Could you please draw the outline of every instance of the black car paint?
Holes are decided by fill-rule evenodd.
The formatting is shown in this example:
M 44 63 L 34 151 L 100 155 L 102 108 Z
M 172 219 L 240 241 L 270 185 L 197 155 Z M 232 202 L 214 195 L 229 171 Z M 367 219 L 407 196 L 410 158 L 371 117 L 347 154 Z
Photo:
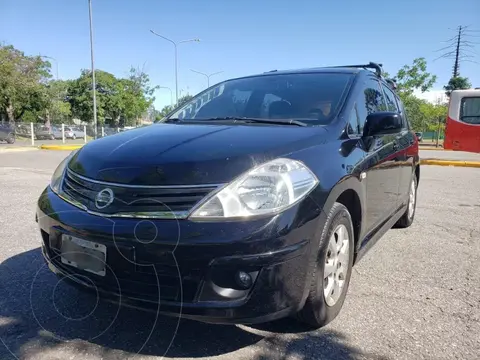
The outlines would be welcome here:
M 181 124 L 159 124 L 97 140 L 87 145 L 74 156 L 69 165 L 70 169 L 83 176 L 101 181 L 140 185 L 216 184 L 227 183 L 253 166 L 280 156 L 300 160 L 307 165 L 319 179 L 319 185 L 302 201 L 279 214 L 248 221 L 235 221 L 149 220 L 109 218 L 89 214 L 60 199 L 50 188 L 45 189 L 38 203 L 37 218 L 42 234 L 44 255 L 52 270 L 60 275 L 71 275 L 75 271 L 59 263 L 49 247 L 62 232 L 106 244 L 112 257 L 109 264 L 126 277 L 122 304 L 176 315 L 216 323 L 248 323 L 266 321 L 294 313 L 302 307 L 308 294 L 312 269 L 310 265 L 315 259 L 319 238 L 324 226 L 328 209 L 337 201 L 342 202 L 350 211 L 354 224 L 356 247 L 355 257 L 357 262 L 375 242 L 396 223 L 405 211 L 411 177 L 419 174 L 418 141 L 406 122 L 401 133 L 368 137 L 348 134 L 346 130 L 349 115 L 355 105 L 355 94 L 362 90 L 364 78 L 371 76 L 368 71 L 353 71 L 356 79 L 337 118 L 328 126 L 308 127 L 255 125 Z M 147 298 L 128 290 L 137 286 L 139 277 L 160 276 L 178 262 L 183 290 L 181 301 Z M 252 291 L 237 292 L 229 298 L 215 293 L 212 278 L 233 268 L 246 270 L 256 276 Z M 92 287 L 80 277 L 68 276 L 69 280 L 85 289 Z M 116 298 L 111 284 L 99 288 L 106 298 Z M 152 239 L 152 224 L 161 231 Z M 158 271 L 156 275 L 148 271 L 149 266 Z

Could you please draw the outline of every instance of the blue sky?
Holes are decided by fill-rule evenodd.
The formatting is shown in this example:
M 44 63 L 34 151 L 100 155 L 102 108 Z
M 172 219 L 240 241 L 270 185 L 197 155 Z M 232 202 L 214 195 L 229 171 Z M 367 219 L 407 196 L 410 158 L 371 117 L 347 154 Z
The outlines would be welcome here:
M 417 57 L 426 57 L 429 62 L 429 70 L 439 76 L 435 89 L 440 89 L 449 79 L 453 62 L 449 60 L 431 61 L 439 55 L 434 51 L 444 46 L 442 42 L 455 35 L 452 29 L 460 25 L 472 25 L 472 29 L 480 30 L 480 0 L 435 0 L 369 1 L 339 0 L 333 1 L 287 0 L 222 0 L 93 0 L 94 44 L 96 67 L 119 76 L 125 76 L 130 66 L 144 66 L 154 84 L 174 88 L 174 59 L 173 45 L 151 34 L 149 28 L 177 41 L 198 37 L 201 43 L 188 43 L 179 45 L 179 89 L 193 94 L 206 87 L 206 78 L 189 71 L 193 69 L 207 73 L 224 72 L 211 78 L 211 83 L 234 77 L 271 70 L 378 61 L 391 74 Z M 60 78 L 76 78 L 82 68 L 90 68 L 88 0 L 0 0 L 0 41 L 13 45 L 29 54 L 47 55 L 58 59 Z M 461 68 L 461 75 L 469 77 L 474 86 L 480 86 L 480 64 L 465 63 Z M 158 108 L 171 102 L 168 90 L 159 90 L 156 94 Z M 476 40 L 480 43 L 480 31 Z M 480 46 L 475 49 L 480 54 Z

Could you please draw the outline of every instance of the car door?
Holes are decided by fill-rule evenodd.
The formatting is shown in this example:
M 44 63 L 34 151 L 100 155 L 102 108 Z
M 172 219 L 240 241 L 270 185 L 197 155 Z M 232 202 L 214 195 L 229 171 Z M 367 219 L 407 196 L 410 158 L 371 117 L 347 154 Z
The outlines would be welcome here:
M 415 157 L 417 153 L 418 144 L 418 140 L 415 134 L 410 127 L 409 121 L 402 102 L 398 96 L 394 95 L 392 91 L 387 87 L 385 90 L 386 98 L 390 96 L 402 118 L 403 122 L 402 130 L 397 135 L 396 144 L 397 142 L 398 150 L 400 175 L 398 193 L 398 206 L 401 207 L 407 203 L 414 167 Z
M 397 134 L 389 134 L 387 135 L 377 135 L 364 140 L 365 151 L 364 168 L 366 188 L 366 228 L 368 233 L 372 232 L 385 223 L 396 211 L 398 203 L 398 192 L 400 173 L 399 167 L 398 146 L 396 142 Z M 374 75 L 368 75 L 365 80 L 362 95 L 363 99 L 358 102 L 358 110 L 360 119 L 364 122 L 368 115 L 377 112 L 386 110 L 386 103 L 380 83 Z

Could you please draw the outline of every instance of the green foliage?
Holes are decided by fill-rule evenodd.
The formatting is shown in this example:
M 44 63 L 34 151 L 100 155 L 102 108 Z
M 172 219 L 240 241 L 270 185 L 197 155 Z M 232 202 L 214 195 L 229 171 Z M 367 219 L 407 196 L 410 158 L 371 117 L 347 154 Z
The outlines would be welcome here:
M 410 122 L 414 130 L 419 131 L 438 130 L 438 124 L 440 123 L 444 128 L 448 108 L 446 104 L 433 104 L 426 101 L 427 100 L 420 99 L 413 95 L 403 95 L 403 102 Z
M 70 122 L 71 116 L 71 106 L 67 99 L 68 91 L 72 81 L 54 80 L 48 83 L 47 88 L 48 102 L 46 108 L 46 113 L 45 115 L 47 120 L 57 124 Z
M 450 96 L 450 94 L 453 90 L 464 89 L 468 89 L 472 86 L 467 77 L 452 77 L 449 81 L 447 85 L 444 86 L 444 89 L 447 96 Z
M 159 121 L 160 120 L 166 116 L 176 108 L 179 108 L 185 104 L 193 98 L 193 96 L 189 94 L 183 96 L 178 99 L 178 106 L 174 107 L 170 105 L 165 106 L 160 110 L 162 111 L 157 112 L 155 116 L 155 121 Z
M 0 112 L 5 114 L 10 122 L 20 119 L 26 111 L 35 112 L 44 109 L 48 101 L 48 96 L 46 92 L 45 85 L 48 80 L 51 76 L 50 71 L 50 63 L 44 60 L 39 56 L 27 56 L 21 51 L 9 45 L 8 46 L 0 45 Z
M 397 92 L 403 103 L 408 117 L 413 128 L 418 131 L 426 131 L 431 123 L 438 123 L 439 114 L 444 110 L 446 115 L 446 105 L 433 105 L 424 100 L 420 99 L 413 95 L 414 91 L 419 90 L 422 92 L 428 91 L 433 86 L 436 81 L 436 76 L 431 74 L 427 70 L 427 61 L 423 58 L 416 58 L 411 65 L 404 65 L 397 73 L 395 77 L 397 85 Z M 387 72 L 383 75 L 388 77 Z
M 164 106 L 160 112 L 156 115 L 156 119 L 159 120 L 160 120 L 164 117 L 168 115 L 172 110 L 173 112 L 173 106 L 169 105 L 165 106 Z
M 193 96 L 189 94 L 183 96 L 178 99 L 178 107 L 180 107 L 182 106 L 193 98 Z
M 435 84 L 437 77 L 427 72 L 427 64 L 425 58 L 416 58 L 411 66 L 405 65 L 399 70 L 396 76 L 397 87 L 397 91 L 402 95 L 410 95 L 416 90 L 420 90 L 422 93 L 428 90 Z
M 150 86 L 150 81 L 148 75 L 131 68 L 129 79 L 118 79 L 112 74 L 99 70 L 95 70 L 96 80 L 97 119 L 99 124 L 120 125 L 128 126 L 135 125 L 138 118 L 148 110 L 154 100 L 152 95 L 156 88 Z M 71 107 L 73 116 L 77 117 L 83 121 L 90 122 L 93 120 L 93 101 L 91 71 L 87 70 L 83 70 L 81 76 L 72 82 L 69 88 L 67 97 Z

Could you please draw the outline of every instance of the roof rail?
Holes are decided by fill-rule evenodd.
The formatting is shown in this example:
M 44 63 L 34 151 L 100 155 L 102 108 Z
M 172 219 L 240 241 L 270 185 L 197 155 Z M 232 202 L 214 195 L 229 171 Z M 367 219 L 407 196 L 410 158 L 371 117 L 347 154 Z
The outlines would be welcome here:
M 397 86 L 396 79 L 385 79 L 385 80 L 390 87 L 391 87 L 393 91 L 394 89 L 395 91 L 397 90 Z
M 373 62 L 368 63 L 370 64 L 358 65 L 350 65 L 334 66 L 331 68 L 360 68 L 371 69 L 375 69 L 376 75 L 380 77 L 382 74 L 382 64 L 375 63 Z

